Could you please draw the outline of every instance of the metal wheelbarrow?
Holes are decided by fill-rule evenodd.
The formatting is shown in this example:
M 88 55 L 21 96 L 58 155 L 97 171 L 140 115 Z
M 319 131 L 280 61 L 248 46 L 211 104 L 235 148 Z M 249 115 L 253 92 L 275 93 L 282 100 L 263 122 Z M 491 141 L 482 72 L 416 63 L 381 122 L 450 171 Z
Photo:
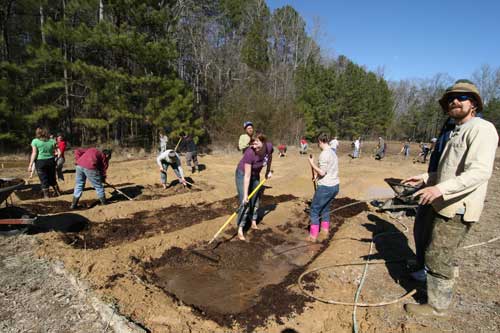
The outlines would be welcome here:
M 17 214 L 11 214 L 9 207 L 0 209 L 0 225 L 33 225 L 37 217 L 31 217 L 28 215 L 23 215 L 20 217 L 14 216 Z M 23 179 L 15 178 L 0 178 L 0 205 L 7 200 L 10 195 L 16 190 L 20 188 L 25 185 L 25 181 Z
M 382 210 L 394 210 L 413 209 L 418 207 L 418 200 L 412 196 L 417 191 L 421 188 L 401 183 L 401 180 L 391 179 L 385 179 L 386 183 L 390 186 L 395 193 L 395 197 L 386 201 L 381 204 L 378 208 Z

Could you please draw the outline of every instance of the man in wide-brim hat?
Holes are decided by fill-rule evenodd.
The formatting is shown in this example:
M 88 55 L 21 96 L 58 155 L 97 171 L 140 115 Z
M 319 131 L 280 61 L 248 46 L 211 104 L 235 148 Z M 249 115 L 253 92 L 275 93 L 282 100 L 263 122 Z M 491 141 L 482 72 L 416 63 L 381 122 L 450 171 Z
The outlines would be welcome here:
M 413 185 L 425 185 L 422 189 L 416 192 L 420 205 L 431 205 L 430 212 L 425 218 L 430 220 L 431 230 L 431 237 L 425 253 L 425 264 L 427 268 L 427 284 L 428 304 L 406 304 L 405 308 L 407 312 L 417 316 L 444 316 L 451 303 L 456 276 L 459 268 L 453 265 L 456 252 L 473 223 L 479 221 L 486 195 L 488 182 L 492 173 L 498 141 L 498 134 L 493 124 L 475 115 L 483 109 L 483 104 L 479 91 L 473 83 L 467 80 L 460 80 L 446 90 L 439 102 L 443 110 L 455 123 L 455 128 L 451 131 L 448 141 L 442 150 L 436 170 L 406 179 L 404 182 Z

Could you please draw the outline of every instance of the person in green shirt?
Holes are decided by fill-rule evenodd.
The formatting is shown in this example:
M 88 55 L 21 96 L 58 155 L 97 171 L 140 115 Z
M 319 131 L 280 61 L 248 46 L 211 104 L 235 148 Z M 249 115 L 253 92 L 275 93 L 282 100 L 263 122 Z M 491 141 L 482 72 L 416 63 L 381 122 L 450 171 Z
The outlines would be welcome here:
M 31 141 L 32 152 L 28 169 L 28 172 L 33 172 L 33 169 L 36 168 L 38 176 L 39 177 L 44 198 L 49 198 L 49 187 L 53 187 L 56 195 L 60 195 L 60 191 L 56 179 L 56 163 L 54 158 L 54 154 L 56 147 L 56 143 L 53 139 L 49 139 L 47 130 L 41 128 L 37 128 L 35 134 L 36 138 Z

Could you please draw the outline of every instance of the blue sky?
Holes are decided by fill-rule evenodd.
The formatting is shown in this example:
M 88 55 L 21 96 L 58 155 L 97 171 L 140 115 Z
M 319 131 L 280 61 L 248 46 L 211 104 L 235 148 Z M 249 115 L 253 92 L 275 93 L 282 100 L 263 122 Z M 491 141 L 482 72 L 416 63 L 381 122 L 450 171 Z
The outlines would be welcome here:
M 358 64 L 366 66 L 370 70 L 374 70 L 383 66 L 386 79 L 393 80 L 424 78 L 430 78 L 438 73 L 448 73 L 453 79 L 470 78 L 473 72 L 486 63 L 495 68 L 500 67 L 500 0 L 478 0 L 474 1 L 456 0 L 422 0 L 418 1 L 402 0 L 283 0 L 266 0 L 272 11 L 287 4 L 295 8 L 306 21 L 309 29 L 313 28 L 313 22 L 318 19 L 322 34 L 317 38 L 323 50 L 334 57 L 343 54 Z

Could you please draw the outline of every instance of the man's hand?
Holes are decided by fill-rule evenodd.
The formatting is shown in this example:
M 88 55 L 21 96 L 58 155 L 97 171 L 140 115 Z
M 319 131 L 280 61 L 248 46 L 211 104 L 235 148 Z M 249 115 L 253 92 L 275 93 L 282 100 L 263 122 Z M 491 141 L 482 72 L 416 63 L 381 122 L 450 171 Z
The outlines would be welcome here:
M 162 167 L 159 167 L 159 171 L 162 173 L 164 173 L 164 171 Z
M 245 194 L 241 203 L 243 205 L 249 204 L 248 203 L 248 194 Z
M 439 189 L 435 186 L 432 186 L 421 189 L 412 196 L 415 197 L 419 196 L 419 204 L 422 205 L 430 204 L 435 200 L 437 199 L 443 195 Z
M 404 180 L 400 183 L 405 184 L 412 186 L 418 187 L 424 184 L 424 181 L 422 177 L 418 176 L 414 176 Z
M 180 181 L 184 186 L 187 186 L 187 183 L 185 179 L 183 178 L 181 178 Z
M 266 176 L 266 179 L 271 179 L 273 174 L 272 175 L 272 171 L 269 171 Z

